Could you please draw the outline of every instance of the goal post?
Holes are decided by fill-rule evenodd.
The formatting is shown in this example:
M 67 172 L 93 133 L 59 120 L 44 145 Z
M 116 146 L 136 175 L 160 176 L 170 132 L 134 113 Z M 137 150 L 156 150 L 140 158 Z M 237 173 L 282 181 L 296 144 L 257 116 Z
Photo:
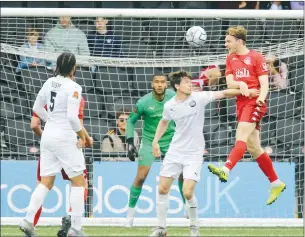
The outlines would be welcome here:
M 261 52 L 267 59 L 277 61 L 274 65 L 278 73 L 270 76 L 270 80 L 281 79 L 282 84 L 273 87 L 269 94 L 268 114 L 263 119 L 261 136 L 263 147 L 270 155 L 280 175 L 287 183 L 288 188 L 273 206 L 267 207 L 264 199 L 267 195 L 268 183 L 251 157 L 247 154 L 232 175 L 232 180 L 225 185 L 219 184 L 207 172 L 203 166 L 201 182 L 197 185 L 200 211 L 201 225 L 229 227 L 243 226 L 252 227 L 303 226 L 304 210 L 304 28 L 304 13 L 300 10 L 280 11 L 260 10 L 229 10 L 161 9 L 131 9 L 1 8 L 1 76 L 0 81 L 1 97 L 1 172 L 6 173 L 5 167 L 17 169 L 25 177 L 33 177 L 33 181 L 3 176 L 1 199 L 8 203 L 1 215 L 1 225 L 17 225 L 20 219 L 25 213 L 24 199 L 29 199 L 29 192 L 34 186 L 35 159 L 39 156 L 39 139 L 34 136 L 30 128 L 31 109 L 36 96 L 44 81 L 53 75 L 52 66 L 61 51 L 46 49 L 45 38 L 50 30 L 55 27 L 60 16 L 72 16 L 71 23 L 88 38 L 91 32 L 95 30 L 96 17 L 105 17 L 108 21 L 107 26 L 119 40 L 107 43 L 108 47 L 100 46 L 95 53 L 87 39 L 89 53 L 76 53 L 77 63 L 76 80 L 82 87 L 86 103 L 84 124 L 90 134 L 94 137 L 95 145 L 85 153 L 92 162 L 90 166 L 90 190 L 91 198 L 87 208 L 90 218 L 84 219 L 87 225 L 96 225 L 121 226 L 126 212 L 126 205 L 131 176 L 135 174 L 134 166 L 122 154 L 105 152 L 101 150 L 103 139 L 107 132 L 117 126 L 116 114 L 120 111 L 131 112 L 138 98 L 151 91 L 151 79 L 154 74 L 168 73 L 182 69 L 190 72 L 193 78 L 199 78 L 203 68 L 210 66 L 217 66 L 223 75 L 217 80 L 224 79 L 223 70 L 227 53 L 224 46 L 224 32 L 230 25 L 243 25 L 248 31 L 247 46 Z M 235 103 L 234 98 L 207 105 L 204 133 L 206 144 L 205 164 L 212 162 L 223 163 L 234 144 L 236 126 Z M 156 224 L 155 207 L 159 163 L 157 162 L 145 187 L 145 197 L 139 201 L 140 209 L 135 225 L 148 226 Z M 57 209 L 46 205 L 41 225 L 59 225 L 61 216 L 67 208 L 68 187 L 58 181 L 54 192 L 61 201 L 56 204 L 48 201 L 50 205 L 54 204 Z M 185 39 L 185 34 L 191 26 L 201 26 L 207 33 L 207 40 L 202 47 L 191 47 Z M 173 226 L 184 226 L 188 222 L 182 218 L 182 207 L 176 187 L 173 187 L 174 196 L 169 223 Z M 41 49 L 35 51 L 23 46 L 27 41 L 27 31 L 30 27 L 39 28 Z M 39 59 L 47 64 L 18 68 L 23 58 L 31 63 L 31 58 Z M 77 37 L 72 35 L 69 42 L 63 48 L 70 48 L 79 38 L 80 33 Z M 136 123 L 136 129 L 141 140 L 143 121 Z M 16 198 L 21 189 L 28 192 L 23 200 Z M 242 170 L 247 170 L 251 178 Z M 113 173 L 121 174 L 115 177 Z

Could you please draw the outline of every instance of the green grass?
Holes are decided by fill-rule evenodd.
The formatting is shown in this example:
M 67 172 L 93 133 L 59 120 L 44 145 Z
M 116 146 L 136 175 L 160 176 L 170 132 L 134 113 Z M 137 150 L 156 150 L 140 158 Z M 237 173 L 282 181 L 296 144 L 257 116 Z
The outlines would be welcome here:
M 213 228 L 201 227 L 201 236 L 304 236 L 303 228 Z M 86 226 L 84 229 L 85 231 L 90 237 L 95 236 L 148 236 L 151 232 L 151 227 L 136 227 L 132 228 L 114 227 L 90 227 Z M 1 226 L 1 236 L 24 236 L 17 226 Z M 37 232 L 39 236 L 56 236 L 59 227 L 55 227 L 37 227 Z M 168 230 L 168 236 L 189 236 L 189 228 L 169 227 Z

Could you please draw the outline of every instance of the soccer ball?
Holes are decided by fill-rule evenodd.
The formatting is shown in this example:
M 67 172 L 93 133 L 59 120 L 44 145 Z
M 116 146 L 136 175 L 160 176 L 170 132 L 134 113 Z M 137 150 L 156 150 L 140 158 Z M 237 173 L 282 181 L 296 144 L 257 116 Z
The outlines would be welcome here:
M 192 26 L 186 33 L 186 41 L 193 47 L 198 47 L 203 46 L 207 38 L 207 36 L 206 32 L 202 27 L 198 26 Z

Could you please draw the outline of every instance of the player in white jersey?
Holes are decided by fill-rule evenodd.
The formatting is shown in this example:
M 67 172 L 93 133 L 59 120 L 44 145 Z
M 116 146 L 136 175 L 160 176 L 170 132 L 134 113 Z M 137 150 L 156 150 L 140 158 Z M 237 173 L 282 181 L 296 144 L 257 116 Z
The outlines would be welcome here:
M 36 213 L 42 204 L 49 191 L 53 186 L 56 174 L 63 168 L 70 179 L 71 183 L 70 204 L 72 209 L 71 218 L 71 227 L 68 232 L 67 236 L 86 236 L 81 227 L 81 220 L 84 210 L 84 200 L 85 180 L 83 174 L 83 170 L 85 170 L 85 162 L 82 150 L 86 142 L 85 134 L 81 123 L 78 117 L 82 88 L 74 80 L 74 76 L 76 68 L 76 59 L 73 53 L 62 53 L 57 59 L 57 67 L 55 72 L 56 76 L 48 79 L 39 92 L 33 107 L 33 111 L 43 120 L 47 122 L 41 137 L 40 150 L 40 168 L 41 182 L 33 192 L 25 219 L 20 224 L 20 229 L 28 236 L 36 236 L 33 224 L 33 220 Z M 47 103 L 48 113 L 44 108 Z
M 183 193 L 186 200 L 190 222 L 190 236 L 199 236 L 197 205 L 197 201 L 194 195 L 195 184 L 200 180 L 200 174 L 203 161 L 203 155 L 205 147 L 205 141 L 202 131 L 203 131 L 205 112 L 205 106 L 213 100 L 231 97 L 242 94 L 236 89 L 229 89 L 221 91 L 213 91 L 191 92 L 191 77 L 187 72 L 182 71 L 170 74 L 170 83 L 176 92 L 176 96 L 164 104 L 163 118 L 160 120 L 153 143 L 153 153 L 156 157 L 160 157 L 160 148 L 158 142 L 162 136 L 166 129 L 170 120 L 174 121 L 176 125 L 175 133 L 167 153 L 163 161 L 160 172 L 159 193 L 157 204 L 158 227 L 155 228 L 150 236 L 164 236 L 167 234 L 166 225 L 166 220 L 168 205 L 168 193 L 172 184 L 173 180 L 178 178 L 182 172 L 184 178 L 183 187 Z M 251 90 L 251 96 L 258 94 L 258 90 Z

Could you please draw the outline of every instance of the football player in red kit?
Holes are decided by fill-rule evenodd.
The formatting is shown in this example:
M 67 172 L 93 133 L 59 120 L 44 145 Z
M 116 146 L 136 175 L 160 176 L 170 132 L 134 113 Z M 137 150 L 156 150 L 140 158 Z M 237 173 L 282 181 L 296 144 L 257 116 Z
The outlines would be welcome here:
M 266 112 L 267 108 L 267 102 L 266 100 L 269 88 L 268 77 L 268 70 L 265 59 L 263 55 L 253 50 L 249 50 L 245 45 L 247 32 L 245 28 L 241 26 L 236 26 L 228 29 L 226 34 L 225 45 L 229 52 L 226 59 L 226 79 L 228 88 L 239 88 L 243 94 L 236 97 L 236 103 L 238 124 L 236 134 L 236 142 L 224 166 L 220 168 L 218 168 L 211 164 L 207 165 L 209 169 L 213 174 L 217 175 L 222 182 L 227 182 L 229 177 L 229 173 L 243 156 L 247 150 L 256 160 L 260 168 L 269 180 L 271 184 L 271 188 L 270 195 L 266 204 L 268 205 L 272 204 L 286 187 L 284 183 L 279 180 L 273 166 L 271 159 L 261 146 L 260 135 L 260 121 Z M 259 97 L 249 98 L 249 89 L 260 89 Z
M 42 133 L 42 130 L 40 124 L 40 119 L 36 113 L 34 111 L 31 121 L 31 128 L 35 134 L 41 137 Z M 68 215 L 62 218 L 62 228 L 58 233 L 58 237 L 62 237 L 67 235 L 67 232 L 71 225 L 71 222 L 70 215 Z M 80 103 L 79 111 L 79 115 L 78 116 L 83 125 L 84 113 L 85 102 L 82 96 Z M 34 218 L 34 226 L 36 226 L 38 222 L 41 215 L 42 210 L 42 206 L 37 212 Z M 37 174 L 37 184 L 41 181 L 40 170 L 40 162 L 38 159 Z M 86 138 L 88 141 L 86 147 L 91 147 L 93 143 L 92 137 L 91 139 L 88 134 L 86 130 Z M 64 180 L 69 180 L 69 178 L 63 169 L 62 169 L 61 173 Z M 88 187 L 86 187 L 84 200 L 86 201 L 88 193 Z M 84 176 L 87 181 L 87 170 L 84 170 Z M 47 109 L 47 104 L 45 107 L 46 111 Z M 71 211 L 71 207 L 69 211 L 70 213 Z

